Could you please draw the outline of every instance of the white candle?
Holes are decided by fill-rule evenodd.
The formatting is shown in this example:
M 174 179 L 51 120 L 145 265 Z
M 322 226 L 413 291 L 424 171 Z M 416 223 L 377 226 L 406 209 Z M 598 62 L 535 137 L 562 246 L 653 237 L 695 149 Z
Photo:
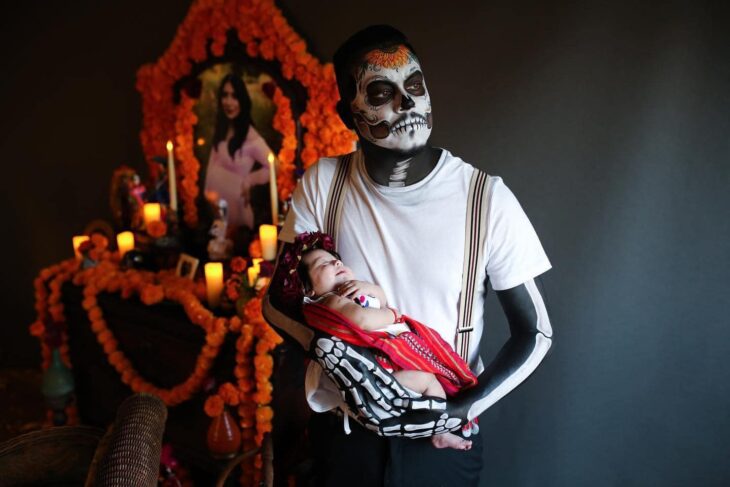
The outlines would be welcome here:
M 263 260 L 271 261 L 276 258 L 277 242 L 277 227 L 273 225 L 260 225 L 259 232 Z
M 134 234 L 130 231 L 125 231 L 117 234 L 117 245 L 120 257 L 122 257 L 129 251 L 134 249 Z
M 74 236 L 72 239 L 73 247 L 75 255 L 77 259 L 81 259 L 82 257 L 81 252 L 80 254 L 79 248 L 83 243 L 89 240 L 89 237 L 85 235 L 81 235 L 79 236 Z
M 175 169 L 175 163 L 173 153 L 173 143 L 169 140 L 166 145 L 168 153 L 168 181 L 169 187 L 170 207 L 173 212 L 176 212 L 178 207 L 177 202 L 176 176 Z
M 143 217 L 145 226 L 154 221 L 159 221 L 161 218 L 161 207 L 159 203 L 145 203 L 143 207 Z
M 259 268 L 252 266 L 253 267 L 249 267 L 247 271 L 248 279 L 249 286 L 253 287 L 255 285 L 259 272 Z
M 218 262 L 205 263 L 204 270 L 208 303 L 211 308 L 216 308 L 219 304 L 224 285 L 223 278 L 223 264 Z
M 268 160 L 270 167 L 270 190 L 271 206 L 273 226 L 278 226 L 278 197 L 276 177 L 276 159 L 272 151 L 268 156 Z

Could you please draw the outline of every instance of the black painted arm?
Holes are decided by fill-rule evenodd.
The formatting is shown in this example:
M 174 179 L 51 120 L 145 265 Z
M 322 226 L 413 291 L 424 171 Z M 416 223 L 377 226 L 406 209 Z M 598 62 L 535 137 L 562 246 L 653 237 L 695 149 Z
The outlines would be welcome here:
M 545 303 L 544 290 L 539 278 L 530 280 L 509 290 L 497 291 L 497 295 L 509 324 L 510 337 L 495 357 L 480 375 L 478 385 L 454 401 L 464 406 L 470 403 L 467 415 L 470 419 L 476 417 L 523 382 L 537 367 L 545 357 L 552 344 L 553 334 Z

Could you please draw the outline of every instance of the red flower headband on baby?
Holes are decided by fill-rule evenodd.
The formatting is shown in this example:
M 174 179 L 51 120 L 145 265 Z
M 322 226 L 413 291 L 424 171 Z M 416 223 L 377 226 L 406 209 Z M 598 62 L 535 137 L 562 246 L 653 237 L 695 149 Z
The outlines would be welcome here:
M 299 313 L 303 296 L 303 287 L 297 269 L 304 253 L 309 250 L 320 249 L 330 252 L 335 250 L 334 241 L 330 235 L 320 232 L 309 232 L 298 235 L 293 243 L 286 246 L 279 258 L 278 265 L 269 290 L 277 293 L 282 306 L 294 313 Z

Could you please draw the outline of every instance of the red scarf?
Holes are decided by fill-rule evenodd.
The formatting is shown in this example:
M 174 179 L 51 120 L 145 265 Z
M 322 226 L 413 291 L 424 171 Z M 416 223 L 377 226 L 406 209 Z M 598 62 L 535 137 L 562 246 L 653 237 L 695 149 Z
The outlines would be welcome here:
M 449 397 L 456 394 L 461 389 L 476 385 L 477 379 L 463 360 L 435 330 L 403 314 L 402 319 L 412 331 L 402 333 L 395 337 L 384 331 L 367 331 L 361 329 L 339 312 L 318 303 L 305 304 L 303 310 L 307 323 L 312 327 L 323 332 L 337 337 L 350 344 L 376 349 L 376 358 L 384 367 L 396 370 L 417 370 L 434 373 Z

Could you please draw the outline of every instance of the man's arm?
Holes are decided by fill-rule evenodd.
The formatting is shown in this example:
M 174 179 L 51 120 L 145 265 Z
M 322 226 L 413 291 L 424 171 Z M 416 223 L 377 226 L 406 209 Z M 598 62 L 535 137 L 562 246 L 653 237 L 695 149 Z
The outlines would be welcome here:
M 513 288 L 496 292 L 509 324 L 510 337 L 493 360 L 479 376 L 478 392 L 472 390 L 473 400 L 467 415 L 469 419 L 476 417 L 523 382 L 537 367 L 545 357 L 552 344 L 553 334 L 545 303 L 544 290 L 540 279 L 535 278 Z

